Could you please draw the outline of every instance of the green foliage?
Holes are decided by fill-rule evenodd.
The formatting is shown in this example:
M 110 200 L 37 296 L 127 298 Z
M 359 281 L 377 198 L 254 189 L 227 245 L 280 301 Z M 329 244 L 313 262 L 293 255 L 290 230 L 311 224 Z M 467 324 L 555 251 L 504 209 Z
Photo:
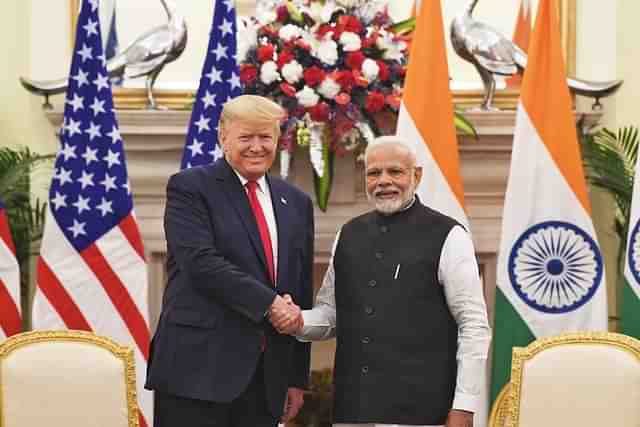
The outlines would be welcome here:
M 31 151 L 27 148 L 12 149 L 4 146 L 0 151 L 0 199 L 4 202 L 13 239 L 16 249 L 16 254 L 21 270 L 21 294 L 26 297 L 28 293 L 28 277 L 29 267 L 28 263 L 31 243 L 41 238 L 46 214 L 46 203 L 31 199 L 31 191 L 30 176 L 32 171 L 39 165 L 53 158 L 53 155 L 40 155 Z M 23 312 L 27 307 L 24 298 L 22 304 Z
M 637 127 L 630 126 L 621 128 L 616 133 L 606 128 L 601 128 L 594 132 L 581 134 L 583 160 L 587 178 L 590 184 L 606 191 L 614 198 L 616 205 L 615 231 L 620 240 L 619 257 L 624 254 L 628 229 L 633 189 L 634 173 L 640 140 Z

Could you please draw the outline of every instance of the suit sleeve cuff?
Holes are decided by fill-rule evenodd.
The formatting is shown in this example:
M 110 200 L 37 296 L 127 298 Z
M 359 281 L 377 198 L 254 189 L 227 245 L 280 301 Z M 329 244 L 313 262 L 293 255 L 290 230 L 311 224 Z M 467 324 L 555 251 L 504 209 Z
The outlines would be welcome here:
M 452 409 L 462 410 L 474 413 L 477 412 L 478 402 L 479 396 L 471 394 L 456 392 L 454 398 Z

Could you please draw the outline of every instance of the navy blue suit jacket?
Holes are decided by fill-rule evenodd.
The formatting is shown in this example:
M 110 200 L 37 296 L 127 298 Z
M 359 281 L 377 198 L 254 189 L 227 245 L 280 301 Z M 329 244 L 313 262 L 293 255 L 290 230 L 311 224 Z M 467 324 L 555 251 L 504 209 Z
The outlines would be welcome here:
M 271 286 L 258 228 L 245 191 L 235 173 L 226 161 L 220 160 L 214 164 L 184 170 L 171 177 L 168 184 L 165 223 L 168 283 L 164 293 L 162 311 L 157 330 L 152 341 L 146 384 L 147 388 L 189 398 L 227 403 L 238 397 L 250 382 L 260 356 L 264 335 L 267 342 L 264 358 L 266 397 L 273 416 L 281 416 L 287 387 L 306 387 L 309 374 L 310 346 L 276 332 L 264 317 L 276 294 L 289 294 L 302 309 L 311 308 L 314 223 L 312 202 L 306 194 L 280 179 L 267 176 L 277 224 L 278 246 L 277 289 Z

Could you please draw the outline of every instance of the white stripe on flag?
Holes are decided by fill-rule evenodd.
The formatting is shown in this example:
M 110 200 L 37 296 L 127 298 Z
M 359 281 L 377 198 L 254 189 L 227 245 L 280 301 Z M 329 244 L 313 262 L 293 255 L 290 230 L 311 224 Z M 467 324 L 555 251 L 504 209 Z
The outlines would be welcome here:
M 417 160 L 417 164 L 423 168 L 423 175 L 420 183 L 417 189 L 417 193 L 421 200 L 425 205 L 442 213 L 452 217 L 469 230 L 469 223 L 465 212 L 455 196 L 448 182 L 423 139 L 410 114 L 406 109 L 403 101 L 401 105 L 401 110 L 398 116 L 397 134 L 403 137 L 408 142 L 413 142 L 416 150 Z
M 96 245 L 99 249 L 115 273 L 126 288 L 130 296 L 147 323 L 148 323 L 148 309 L 147 302 L 148 282 L 146 262 L 137 253 L 119 227 L 113 227 L 109 232 L 96 241 Z
M 17 308 L 20 309 L 19 290 L 20 277 L 19 272 L 19 266 L 15 257 L 15 256 L 11 250 L 6 244 L 3 239 L 0 238 L 0 279 L 5 285 L 7 287 L 8 291 L 12 298 L 16 303 Z M 3 332 L 0 328 L 0 334 Z
M 536 337 L 544 337 L 559 331 L 568 332 L 573 331 L 606 329 L 607 323 L 606 288 L 604 284 L 604 271 L 601 284 L 593 297 L 582 308 L 560 315 L 544 315 L 530 308 L 516 295 L 510 282 L 507 265 L 511 249 L 522 233 L 534 224 L 546 221 L 560 220 L 577 225 L 596 241 L 596 235 L 591 219 L 559 170 L 531 122 L 521 103 L 518 108 L 510 173 L 505 198 L 505 210 L 503 218 L 502 233 L 498 266 L 498 285 L 518 313 L 525 321 Z

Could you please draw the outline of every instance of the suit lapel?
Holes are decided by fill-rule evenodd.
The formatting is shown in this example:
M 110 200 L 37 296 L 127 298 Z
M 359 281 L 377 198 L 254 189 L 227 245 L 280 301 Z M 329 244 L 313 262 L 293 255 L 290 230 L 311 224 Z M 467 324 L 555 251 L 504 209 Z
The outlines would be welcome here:
M 278 287 L 281 292 L 288 286 L 286 273 L 288 270 L 290 231 L 291 217 L 291 208 L 285 194 L 285 189 L 282 181 L 268 179 L 272 203 L 276 220 L 278 240 L 277 273 L 276 275 Z
M 225 160 L 219 160 L 225 164 L 225 173 L 221 175 L 218 179 L 224 182 L 223 186 L 226 194 L 241 220 L 249 237 L 256 254 L 261 261 L 263 267 L 268 276 L 268 270 L 265 255 L 256 221 L 245 191 L 240 181 L 231 167 Z

